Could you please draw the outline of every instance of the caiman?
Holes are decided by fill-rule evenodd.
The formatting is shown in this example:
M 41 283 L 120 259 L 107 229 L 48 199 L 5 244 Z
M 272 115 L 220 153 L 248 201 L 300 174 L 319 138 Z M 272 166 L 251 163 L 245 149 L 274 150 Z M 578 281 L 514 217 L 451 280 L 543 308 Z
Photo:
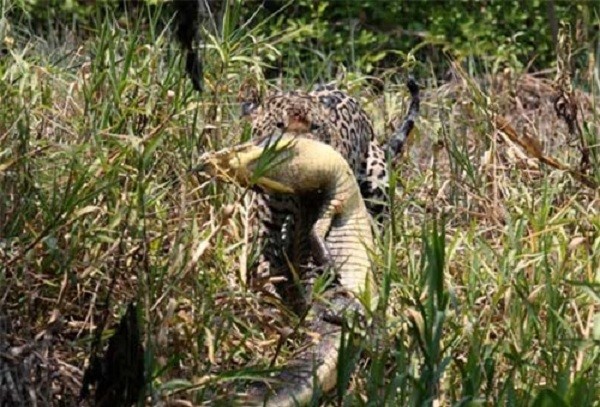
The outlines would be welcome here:
M 306 405 L 314 398 L 317 391 L 328 392 L 337 384 L 337 366 L 344 318 L 356 312 L 364 319 L 374 307 L 376 299 L 371 263 L 369 256 L 374 244 L 370 219 L 354 174 L 344 157 L 330 146 L 305 135 L 287 133 L 276 139 L 272 138 L 257 145 L 251 142 L 204 155 L 201 159 L 202 170 L 224 181 L 258 189 L 268 194 L 296 195 L 299 206 L 289 229 L 281 232 L 291 236 L 290 246 L 286 252 L 290 269 L 303 280 L 305 272 L 316 269 L 332 270 L 335 276 L 333 285 L 317 300 L 312 301 L 309 329 L 319 334 L 318 340 L 291 361 L 274 377 L 272 385 L 256 385 L 251 388 L 245 405 L 287 406 Z

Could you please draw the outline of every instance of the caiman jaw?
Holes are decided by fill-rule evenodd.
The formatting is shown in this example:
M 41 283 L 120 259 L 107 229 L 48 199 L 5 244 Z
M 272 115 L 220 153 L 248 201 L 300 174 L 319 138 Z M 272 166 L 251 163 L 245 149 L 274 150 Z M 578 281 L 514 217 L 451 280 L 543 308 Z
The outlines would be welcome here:
M 237 182 L 243 185 L 247 185 L 252 174 L 249 168 L 252 162 L 258 159 L 263 149 L 250 143 L 246 143 L 233 147 L 227 148 L 214 152 L 208 152 L 202 155 L 199 159 L 200 163 L 194 170 L 207 173 L 208 175 L 216 177 L 226 182 Z

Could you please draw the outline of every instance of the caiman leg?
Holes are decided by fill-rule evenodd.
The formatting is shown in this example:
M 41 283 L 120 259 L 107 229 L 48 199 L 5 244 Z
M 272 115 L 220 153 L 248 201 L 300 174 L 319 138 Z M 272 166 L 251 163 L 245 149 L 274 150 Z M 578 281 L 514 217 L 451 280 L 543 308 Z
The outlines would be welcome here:
M 334 261 L 331 254 L 326 242 L 324 238 L 314 231 L 309 236 L 313 256 L 315 261 L 319 267 L 323 268 L 334 267 Z

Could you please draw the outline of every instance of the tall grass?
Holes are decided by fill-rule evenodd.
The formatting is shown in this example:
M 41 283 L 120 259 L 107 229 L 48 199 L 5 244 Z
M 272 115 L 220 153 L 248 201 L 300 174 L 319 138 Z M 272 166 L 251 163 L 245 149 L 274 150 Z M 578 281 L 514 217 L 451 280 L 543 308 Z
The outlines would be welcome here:
M 259 71 L 278 55 L 278 46 L 294 47 L 295 30 L 266 36 L 256 20 L 239 28 L 234 5 L 225 11 L 221 31 L 208 33 L 205 52 L 206 94 L 197 95 L 183 74 L 182 61 L 159 9 L 143 9 L 123 20 L 104 12 L 85 38 L 66 41 L 31 36 L 15 24 L 5 34 L 10 52 L 0 60 L 0 313 L 12 321 L 16 341 L 30 341 L 37 333 L 54 326 L 54 353 L 79 376 L 94 330 L 98 325 L 108 296 L 110 323 L 120 316 L 131 298 L 142 303 L 146 349 L 147 397 L 154 403 L 163 398 L 225 403 L 242 382 L 287 361 L 306 333 L 300 324 L 298 335 L 289 335 L 289 328 L 299 326 L 297 316 L 273 306 L 274 299 L 247 289 L 243 277 L 257 255 L 248 242 L 248 219 L 237 191 L 195 178 L 190 171 L 201 152 L 237 143 L 244 137 L 234 99 L 238 88 L 249 76 L 264 81 Z M 392 181 L 398 186 L 392 205 L 393 221 L 378 238 L 374 264 L 381 295 L 373 329 L 360 344 L 349 342 L 341 366 L 360 368 L 328 401 L 346 405 L 597 405 L 600 398 L 599 346 L 600 334 L 600 223 L 598 190 L 588 189 L 567 174 L 533 160 L 499 134 L 487 112 L 493 107 L 509 118 L 517 129 L 534 127 L 548 154 L 576 166 L 578 149 L 569 147 L 566 127 L 556 119 L 543 85 L 531 91 L 517 71 L 510 80 L 494 85 L 484 72 L 458 73 L 454 82 L 424 89 L 423 112 L 409 153 L 393 170 Z M 384 96 L 369 91 L 368 78 L 353 74 L 345 79 L 375 119 L 382 140 L 386 121 L 405 112 L 407 95 L 401 84 L 386 77 Z M 584 133 L 597 164 L 599 120 L 593 109 L 583 110 Z M 541 101 L 534 111 L 512 102 L 537 92 Z M 316 80 L 314 72 L 330 72 L 325 58 L 322 66 L 307 67 L 303 87 Z M 589 83 L 592 94 L 580 96 L 593 106 L 597 103 L 597 84 Z M 59 397 L 75 397 L 75 386 Z M 363 359 L 356 358 L 355 346 L 363 349 Z M 297 78 L 285 77 L 281 83 L 293 84 Z M 599 179 L 596 165 L 591 174 Z

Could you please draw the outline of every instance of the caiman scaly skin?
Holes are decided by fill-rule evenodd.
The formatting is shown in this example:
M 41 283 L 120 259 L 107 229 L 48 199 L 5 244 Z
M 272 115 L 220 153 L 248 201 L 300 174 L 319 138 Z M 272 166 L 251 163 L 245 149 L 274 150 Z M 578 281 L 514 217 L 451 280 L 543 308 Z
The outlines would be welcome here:
M 324 393 L 335 387 L 337 380 L 337 366 L 342 326 L 330 319 L 331 315 L 343 317 L 344 310 L 359 310 L 362 306 L 358 296 L 367 300 L 367 307 L 372 308 L 375 301 L 375 292 L 369 253 L 374 246 L 370 219 L 354 174 L 344 157 L 330 146 L 319 141 L 298 135 L 286 134 L 268 146 L 249 143 L 206 154 L 201 159 L 203 170 L 227 182 L 234 182 L 244 187 L 255 186 L 270 194 L 290 194 L 302 197 L 299 213 L 295 214 L 295 226 L 292 232 L 293 245 L 299 246 L 289 257 L 293 267 L 301 271 L 308 252 L 318 261 L 326 261 L 334 270 L 338 279 L 337 285 L 324 295 L 330 300 L 327 304 L 319 303 L 313 306 L 314 316 L 308 327 L 320 335 L 318 341 L 287 364 L 273 379 L 273 387 L 255 386 L 245 404 L 275 406 L 287 406 L 304 405 L 310 402 L 316 390 L 314 380 Z

